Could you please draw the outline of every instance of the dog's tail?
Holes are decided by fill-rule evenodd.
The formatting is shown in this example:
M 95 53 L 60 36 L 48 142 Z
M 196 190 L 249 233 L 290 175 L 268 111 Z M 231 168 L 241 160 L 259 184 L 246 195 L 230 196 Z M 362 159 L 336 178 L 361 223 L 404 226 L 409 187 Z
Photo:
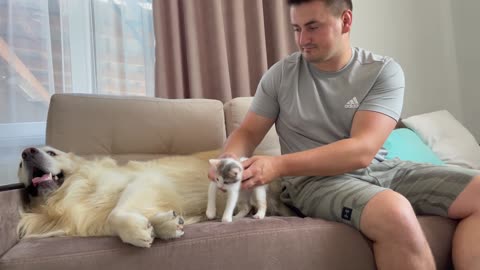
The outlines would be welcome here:
M 201 222 L 206 220 L 206 215 L 205 217 L 203 216 L 194 216 L 192 217 L 184 217 L 184 224 L 187 225 Z

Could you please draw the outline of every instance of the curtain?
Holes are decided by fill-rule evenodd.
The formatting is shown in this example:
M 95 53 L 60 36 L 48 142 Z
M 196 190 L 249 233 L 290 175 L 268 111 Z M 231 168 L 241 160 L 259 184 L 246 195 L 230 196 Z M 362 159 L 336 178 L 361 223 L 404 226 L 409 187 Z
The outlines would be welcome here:
M 207 98 L 218 99 L 224 102 L 239 96 L 250 96 L 254 94 L 258 83 L 263 73 L 273 64 L 295 50 L 295 45 L 289 21 L 288 7 L 284 0 L 170 0 L 168 1 L 153 1 L 154 24 L 156 47 L 155 80 L 155 92 L 156 96 L 168 98 Z
M 17 169 L 22 149 L 28 146 L 43 145 L 45 141 L 45 124 L 50 96 L 55 93 L 82 93 L 154 96 L 154 49 L 152 0 L 0 0 L 0 152 L 0 185 L 16 182 Z

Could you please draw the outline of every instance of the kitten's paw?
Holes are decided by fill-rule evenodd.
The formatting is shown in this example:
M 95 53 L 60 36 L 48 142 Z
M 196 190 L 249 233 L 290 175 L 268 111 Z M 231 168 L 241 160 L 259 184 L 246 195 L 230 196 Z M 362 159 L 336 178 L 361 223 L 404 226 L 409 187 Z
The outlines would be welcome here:
M 214 209 L 207 209 L 206 211 L 206 215 L 209 220 L 215 219 L 216 217 L 216 209 L 212 208 Z
M 223 222 L 229 223 L 232 222 L 232 217 L 231 216 L 225 217 L 225 215 L 222 219 L 222 223 Z
M 150 219 L 153 226 L 154 230 L 156 236 L 162 239 L 168 239 L 177 238 L 181 237 L 184 233 L 184 220 L 182 216 L 176 214 L 175 211 L 169 211 L 164 213 L 159 213 Z
M 256 214 L 252 216 L 254 219 L 263 219 L 265 217 L 265 213 L 259 213 L 257 212 Z

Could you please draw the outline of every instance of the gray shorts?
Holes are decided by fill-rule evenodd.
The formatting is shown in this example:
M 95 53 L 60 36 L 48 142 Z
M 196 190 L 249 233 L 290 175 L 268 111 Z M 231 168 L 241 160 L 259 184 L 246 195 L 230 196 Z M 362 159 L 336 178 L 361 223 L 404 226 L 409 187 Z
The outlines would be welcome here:
M 476 171 L 448 166 L 438 166 L 422 163 L 416 163 L 394 159 L 373 164 L 366 168 L 342 175 L 329 177 L 290 177 L 282 180 L 283 190 L 281 194 L 281 200 L 288 205 L 298 209 L 304 216 L 316 217 L 349 224 L 360 230 L 360 220 L 363 209 L 370 199 L 379 192 L 391 189 L 405 196 L 410 202 L 417 215 L 436 215 L 446 217 L 451 204 L 474 176 L 480 174 Z

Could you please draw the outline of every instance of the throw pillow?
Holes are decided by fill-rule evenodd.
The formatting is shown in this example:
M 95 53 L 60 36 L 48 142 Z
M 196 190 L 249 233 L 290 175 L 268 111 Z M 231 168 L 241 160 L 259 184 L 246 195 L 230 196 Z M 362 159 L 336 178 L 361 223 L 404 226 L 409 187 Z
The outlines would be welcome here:
M 388 152 L 386 158 L 387 159 L 399 158 L 401 160 L 411 161 L 415 162 L 424 163 L 430 163 L 436 165 L 442 165 L 444 164 L 435 154 L 421 139 L 417 134 L 411 130 L 407 128 L 400 128 L 392 131 L 383 146 Z
M 402 120 L 405 125 L 419 135 L 422 139 L 442 161 L 449 165 L 454 165 L 474 169 L 480 169 L 480 147 L 472 134 L 446 110 L 442 110 L 429 113 L 413 116 Z

